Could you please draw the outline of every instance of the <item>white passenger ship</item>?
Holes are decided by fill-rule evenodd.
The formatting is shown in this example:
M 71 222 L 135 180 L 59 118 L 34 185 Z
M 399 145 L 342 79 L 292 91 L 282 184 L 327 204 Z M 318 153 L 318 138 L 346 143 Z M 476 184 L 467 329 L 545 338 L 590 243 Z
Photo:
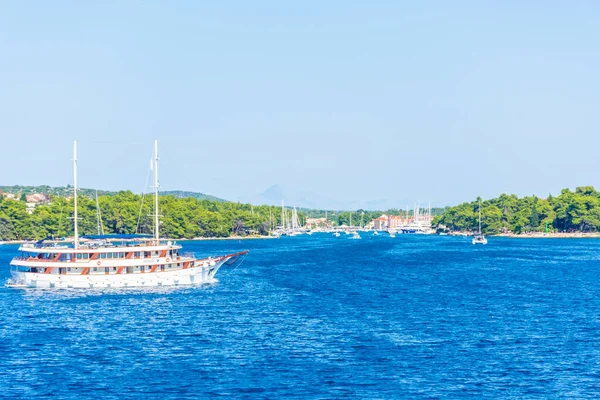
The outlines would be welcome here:
M 146 235 L 116 235 L 78 236 L 77 211 L 77 162 L 75 141 L 74 148 L 74 239 L 73 244 L 44 241 L 22 244 L 18 250 L 22 253 L 10 262 L 12 278 L 7 285 L 11 287 L 34 288 L 105 288 L 171 286 L 198 284 L 212 281 L 222 265 L 233 265 L 242 261 L 248 251 L 244 251 L 233 254 L 197 259 L 194 255 L 181 252 L 182 246 L 173 241 L 159 238 L 158 192 L 158 149 L 155 141 L 153 165 L 155 173 L 154 214 L 154 236 Z

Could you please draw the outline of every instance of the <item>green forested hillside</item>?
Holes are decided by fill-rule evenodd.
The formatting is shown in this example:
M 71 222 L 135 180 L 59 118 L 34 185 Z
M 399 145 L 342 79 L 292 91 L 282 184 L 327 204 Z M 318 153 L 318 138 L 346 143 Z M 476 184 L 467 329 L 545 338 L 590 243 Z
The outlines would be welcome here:
M 242 235 L 253 233 L 264 234 L 268 233 L 272 214 L 276 224 L 281 213 L 279 208 L 267 206 L 254 206 L 229 202 L 202 200 L 190 197 L 160 196 L 159 203 L 161 218 L 160 235 L 175 238 L 213 237 L 226 237 L 233 234 Z M 37 206 L 31 215 L 26 210 L 26 203 L 16 200 L 0 199 L 0 239 L 39 239 L 51 236 L 63 237 L 72 235 L 73 201 L 56 195 L 50 204 Z M 147 195 L 143 198 L 128 191 L 123 191 L 110 196 L 99 196 L 99 205 L 102 223 L 105 233 L 152 233 L 153 196 Z M 79 230 L 82 235 L 97 233 L 96 201 L 86 196 L 78 196 Z
M 12 186 L 0 186 L 0 191 L 7 193 L 15 194 L 19 196 L 25 194 L 25 195 L 37 193 L 48 194 L 54 196 L 71 197 L 74 189 L 69 185 L 62 187 L 53 187 L 45 185 L 33 186 L 28 186 L 14 185 Z M 187 191 L 176 190 L 174 191 L 165 191 L 161 193 L 164 195 L 171 195 L 182 198 L 185 197 L 192 197 L 202 200 L 227 201 L 217 197 L 202 193 Z M 83 188 L 78 188 L 78 194 L 89 197 L 95 197 L 96 191 L 95 189 Z M 105 195 L 109 196 L 114 195 L 119 192 L 103 190 L 97 190 L 99 196 Z
M 178 190 L 172 191 L 162 191 L 161 194 L 164 195 L 172 195 L 178 198 L 183 198 L 188 197 L 195 198 L 201 200 L 209 200 L 213 201 L 226 202 L 227 200 L 210 195 L 202 193 L 186 191 Z
M 574 192 L 564 188 L 558 196 L 549 195 L 546 199 L 530 196 L 520 198 L 515 195 L 503 194 L 497 198 L 482 201 L 482 231 L 487 234 L 494 234 L 504 232 L 512 232 L 517 234 L 525 232 L 538 232 L 548 230 L 566 232 L 572 231 L 589 232 L 600 231 L 600 193 L 590 186 L 578 187 Z M 473 231 L 477 229 L 478 221 L 478 200 L 448 208 L 439 216 L 434 219 L 434 225 L 444 226 L 448 229 L 454 231 Z
M 549 195 L 546 199 L 530 196 L 520 198 L 515 195 L 504 194 L 494 199 L 482 201 L 482 229 L 485 234 L 536 232 L 547 230 L 591 232 L 600 231 L 600 193 L 589 185 L 572 191 L 565 189 L 557 196 Z M 272 206 L 255 206 L 224 201 L 162 195 L 160 199 L 161 235 L 176 238 L 213 237 L 227 237 L 232 235 L 267 234 L 272 224 L 280 224 L 281 208 Z M 23 201 L 0 198 L 0 240 L 21 239 L 39 239 L 51 236 L 64 237 L 72 235 L 73 201 L 58 195 L 53 195 L 51 204 L 37 206 L 30 215 Z M 101 218 L 105 233 L 152 233 L 152 195 L 143 197 L 127 191 L 98 196 Z M 453 231 L 473 231 L 477 229 L 478 219 L 478 200 L 443 209 L 435 209 L 434 214 L 442 213 L 434 218 L 434 226 Z M 91 197 L 79 196 L 79 225 L 81 234 L 97 234 L 96 202 Z M 381 215 L 380 211 L 360 211 L 354 212 L 328 212 L 328 219 L 333 226 L 349 224 L 351 217 L 353 225 L 366 224 L 372 219 Z M 301 223 L 307 216 L 320 217 L 325 215 L 325 211 L 313 210 L 299 210 Z M 394 210 L 389 210 L 387 214 L 394 214 Z M 182 196 L 186 193 L 177 193 Z
M 73 188 L 69 185 L 62 187 L 53 187 L 45 185 L 33 186 L 28 186 L 15 185 L 11 186 L 0 186 L 0 191 L 13 194 L 20 196 L 24 194 L 26 195 L 38 193 L 47 194 L 53 196 L 60 196 L 67 197 L 72 196 Z M 91 197 L 95 196 L 96 190 L 94 189 L 79 188 L 78 191 L 81 195 Z M 104 190 L 98 190 L 98 195 L 112 195 L 117 192 L 113 192 Z

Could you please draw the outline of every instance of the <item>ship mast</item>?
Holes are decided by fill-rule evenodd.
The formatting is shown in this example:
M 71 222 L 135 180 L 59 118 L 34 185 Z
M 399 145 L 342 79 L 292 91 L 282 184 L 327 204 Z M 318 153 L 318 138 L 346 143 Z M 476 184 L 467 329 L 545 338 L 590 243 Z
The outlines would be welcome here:
M 286 222 L 285 224 L 286 216 L 284 204 L 284 202 L 282 199 L 282 224 L 281 222 L 282 227 L 282 231 L 285 231 L 286 227 Z
M 479 200 L 479 235 L 481 235 L 481 200 Z
M 158 147 L 157 140 L 155 140 L 154 147 L 154 164 L 155 180 L 154 184 L 155 194 L 154 198 L 155 202 L 154 206 L 155 212 L 154 218 L 155 226 L 154 228 L 156 245 L 160 244 L 159 243 L 159 221 L 158 198 L 159 183 L 158 178 Z
M 98 195 L 98 191 L 96 189 L 95 194 L 96 205 L 97 223 L 97 234 L 100 235 L 104 235 L 104 231 L 101 217 L 101 213 L 99 205 Z
M 74 154 L 73 158 L 74 168 L 74 184 L 73 188 L 74 194 L 74 247 L 76 250 L 79 246 L 78 227 L 78 218 L 77 195 L 77 143 L 78 142 L 74 141 L 73 154 Z

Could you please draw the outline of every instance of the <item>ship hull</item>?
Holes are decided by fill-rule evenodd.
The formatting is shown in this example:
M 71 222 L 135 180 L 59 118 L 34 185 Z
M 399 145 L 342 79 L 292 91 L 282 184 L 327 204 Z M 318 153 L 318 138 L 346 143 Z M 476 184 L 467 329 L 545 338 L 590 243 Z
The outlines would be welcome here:
M 12 279 L 6 286 L 17 288 L 42 289 L 84 289 L 107 288 L 126 288 L 194 285 L 213 282 L 218 271 L 224 264 L 232 265 L 240 261 L 240 256 L 236 255 L 222 257 L 210 263 L 204 263 L 180 270 L 112 275 L 97 274 L 79 275 L 64 275 L 11 271 Z

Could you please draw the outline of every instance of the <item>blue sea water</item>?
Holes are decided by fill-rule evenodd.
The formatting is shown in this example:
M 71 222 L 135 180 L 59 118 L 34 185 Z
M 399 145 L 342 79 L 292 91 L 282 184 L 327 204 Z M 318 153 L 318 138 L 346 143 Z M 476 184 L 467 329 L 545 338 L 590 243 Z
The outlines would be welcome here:
M 19 398 L 47 397 L 65 399 L 94 398 L 422 398 L 492 397 L 496 398 L 600 397 L 600 239 L 522 239 L 490 238 L 488 246 L 473 246 L 467 238 L 409 235 L 371 237 L 364 234 L 362 241 L 321 235 L 266 240 L 185 242 L 185 247 L 200 256 L 248 249 L 252 252 L 240 267 L 220 270 L 218 283 L 190 288 L 84 291 L 41 291 L 0 288 L 0 397 Z M 4 244 L 0 249 L 0 283 L 8 279 L 8 263 L 18 247 Z

